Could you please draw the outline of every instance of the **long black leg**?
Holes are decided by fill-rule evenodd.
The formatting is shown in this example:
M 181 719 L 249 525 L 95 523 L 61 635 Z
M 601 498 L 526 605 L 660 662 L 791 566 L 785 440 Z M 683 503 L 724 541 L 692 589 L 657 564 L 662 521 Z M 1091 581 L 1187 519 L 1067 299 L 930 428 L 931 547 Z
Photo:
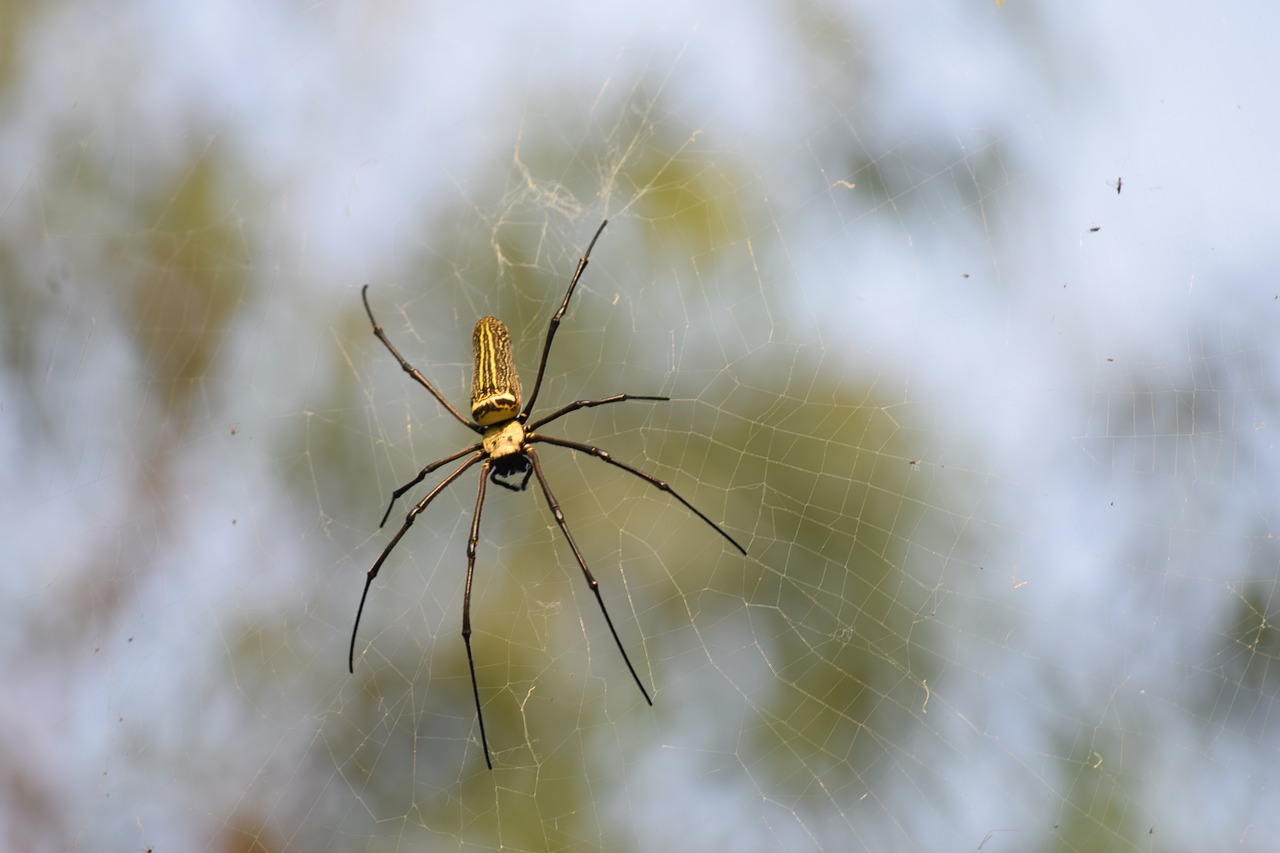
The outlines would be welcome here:
M 544 476 L 538 455 L 534 449 L 526 446 L 524 451 L 530 459 L 534 471 L 554 518 L 562 531 L 592 591 L 595 596 L 617 646 L 634 680 L 648 704 L 652 706 L 653 702 L 641 681 L 625 650 L 607 610 L 599 589 L 599 584 L 589 569 L 570 532 L 565 518 Z
M 384 526 L 396 501 L 404 494 L 418 484 L 429 474 L 433 472 L 443 465 L 460 458 L 465 455 L 481 450 L 482 445 L 478 443 L 461 450 L 444 458 L 431 463 L 422 469 L 415 478 L 396 489 L 393 493 L 387 509 L 379 526 Z
M 441 405 L 466 427 L 478 433 L 483 433 L 484 428 L 472 422 L 465 417 L 452 405 L 442 395 L 425 377 L 422 373 L 415 368 L 398 352 L 374 317 L 367 296 L 368 285 L 366 283 L 361 292 L 363 301 L 375 335 L 384 345 L 400 364 L 401 368 L 433 395 Z
M 467 571 L 464 591 L 462 633 L 466 648 L 481 739 L 487 766 L 492 771 L 492 765 L 485 730 L 471 643 L 470 607 L 475 558 L 479 537 L 479 529 L 490 465 L 487 459 L 482 466 L 476 503 L 467 548 Z
M 526 443 L 541 442 L 564 447 L 588 454 L 631 473 L 673 497 L 722 536 L 745 556 L 746 549 L 719 526 L 672 489 L 666 482 L 618 460 L 599 448 L 582 443 L 540 434 L 527 433 L 525 437 Z M 528 455 L 533 456 L 532 449 L 527 447 Z M 539 470 L 535 461 L 535 471 Z
M 579 400 L 569 404 L 538 420 L 526 427 L 526 432 L 532 431 L 569 413 L 579 410 L 614 403 L 628 401 L 667 401 L 671 398 L 664 396 L 653 396 L 618 394 L 610 397 L 594 400 Z
M 525 422 L 532 411 L 541 386 L 553 340 L 562 318 L 568 306 L 570 299 L 579 280 L 587 266 L 592 249 L 608 222 L 607 218 L 602 222 L 579 261 L 562 303 L 550 322 L 533 388 L 519 417 L 521 424 Z
M 354 648 L 361 616 L 370 587 L 388 556 L 415 521 L 417 516 L 422 513 L 433 499 L 472 466 L 484 458 L 480 451 L 476 455 L 466 461 L 436 486 L 417 504 L 408 512 L 404 523 L 388 543 L 369 570 L 353 627 L 349 651 L 349 672 L 354 672 Z

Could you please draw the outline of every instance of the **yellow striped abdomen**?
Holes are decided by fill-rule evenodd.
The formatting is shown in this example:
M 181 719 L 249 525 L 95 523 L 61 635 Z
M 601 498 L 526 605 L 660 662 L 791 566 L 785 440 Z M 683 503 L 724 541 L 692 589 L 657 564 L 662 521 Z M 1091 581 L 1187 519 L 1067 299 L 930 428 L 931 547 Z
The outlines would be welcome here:
M 513 419 L 519 414 L 521 399 L 521 387 L 512 356 L 510 334 L 505 325 L 495 317 L 487 316 L 478 320 L 473 333 L 473 348 L 475 359 L 471 405 L 472 416 L 476 423 L 487 426 Z

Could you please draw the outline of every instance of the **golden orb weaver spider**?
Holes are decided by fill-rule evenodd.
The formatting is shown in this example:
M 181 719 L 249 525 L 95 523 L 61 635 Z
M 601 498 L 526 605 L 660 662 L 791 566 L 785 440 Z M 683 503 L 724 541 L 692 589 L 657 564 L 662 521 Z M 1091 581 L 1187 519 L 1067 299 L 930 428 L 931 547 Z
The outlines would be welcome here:
M 576 286 L 586 268 L 594 245 L 608 223 L 605 219 L 598 228 L 577 265 L 563 301 L 549 323 L 532 392 L 521 409 L 521 387 L 512 356 L 510 334 L 503 323 L 490 315 L 479 319 L 473 332 L 474 370 L 470 420 L 463 416 L 430 382 L 399 353 L 375 319 L 367 297 L 368 284 L 362 288 L 362 300 L 375 334 L 408 375 L 424 387 L 456 420 L 482 437 L 480 441 L 425 466 L 416 477 L 395 490 L 379 527 L 384 526 L 396 501 L 437 469 L 464 456 L 468 458 L 426 494 L 407 514 L 404 522 L 370 567 L 354 623 L 349 650 L 349 671 L 354 673 L 354 652 L 359 623 L 370 587 L 392 550 L 434 498 L 478 462 L 481 466 L 478 492 L 467 545 L 467 571 L 463 597 L 462 634 L 466 648 L 481 740 L 488 769 L 492 768 L 472 652 L 470 602 L 480 523 L 487 482 L 517 492 L 526 490 L 531 477 L 535 477 L 549 507 L 599 605 L 619 652 L 648 705 L 654 704 L 628 656 L 609 615 L 595 579 L 571 534 L 565 517 L 548 484 L 533 444 L 543 443 L 581 452 L 628 472 L 673 497 L 745 555 L 743 546 L 663 481 L 609 455 L 595 446 L 538 433 L 539 428 L 577 410 L 626 401 L 668 401 L 666 396 L 619 394 L 592 400 L 578 400 L 528 424 L 544 375 L 554 337 Z M 509 482 L 520 475 L 519 483 Z

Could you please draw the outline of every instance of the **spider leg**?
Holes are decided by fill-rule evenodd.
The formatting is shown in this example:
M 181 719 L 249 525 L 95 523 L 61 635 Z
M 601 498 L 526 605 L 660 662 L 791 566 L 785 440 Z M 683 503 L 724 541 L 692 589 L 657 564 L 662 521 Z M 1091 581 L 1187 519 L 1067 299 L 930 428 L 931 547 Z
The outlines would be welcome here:
M 614 466 L 625 470 L 673 497 L 718 533 L 745 556 L 746 550 L 737 541 L 714 522 L 671 488 L 666 482 L 618 460 L 599 448 L 582 443 L 540 434 L 534 434 L 526 432 L 525 439 L 527 443 L 542 442 L 564 447 L 588 454 Z M 536 460 L 530 447 L 527 452 Z M 535 470 L 539 469 L 535 460 Z
M 485 730 L 471 643 L 470 605 L 476 552 L 479 539 L 479 527 L 490 467 L 490 463 L 487 459 L 482 465 L 474 514 L 467 546 L 467 571 L 464 591 L 462 629 L 462 636 L 465 643 L 482 745 L 487 766 L 492 771 L 492 764 Z
M 617 394 L 610 397 L 594 400 L 578 400 L 563 407 L 544 417 L 537 420 L 527 427 L 525 431 L 532 431 L 565 415 L 578 410 L 614 403 L 628 401 L 669 401 L 670 397 L 621 394 Z
M 452 405 L 442 395 L 425 377 L 419 370 L 415 368 L 398 352 L 374 317 L 367 296 L 368 284 L 362 287 L 361 295 L 375 335 L 400 364 L 401 368 L 433 395 L 441 405 L 461 423 L 468 428 L 476 432 L 483 432 L 483 427 L 473 423 L 466 418 Z
M 599 604 L 600 608 L 617 646 L 634 680 L 648 704 L 652 706 L 653 702 L 641 681 L 625 650 L 607 610 L 599 589 L 599 584 L 589 569 L 570 532 L 565 518 L 544 476 L 538 455 L 532 447 L 526 447 L 525 452 L 528 456 L 552 514 L 563 533 L 589 585 Z
M 395 503 L 400 497 L 419 483 L 429 474 L 433 472 L 443 465 L 453 461 L 469 453 L 481 450 L 482 445 L 478 443 L 431 463 L 422 469 L 414 479 L 406 483 L 394 491 L 386 511 L 378 527 L 385 525 Z
M 354 649 L 359 625 L 365 603 L 372 583 L 391 552 L 415 521 L 417 516 L 425 510 L 431 501 L 473 465 L 485 457 L 482 453 L 477 451 L 476 455 L 467 460 L 437 485 L 417 504 L 409 511 L 402 526 L 387 544 L 367 573 L 366 581 L 356 616 L 349 648 L 349 672 L 354 672 Z
M 593 247 L 609 221 L 607 219 L 602 222 L 579 261 L 561 305 L 551 319 L 545 340 L 539 366 L 532 390 L 519 417 L 522 423 L 527 419 L 532 410 L 540 389 L 554 337 L 577 284 L 587 266 Z

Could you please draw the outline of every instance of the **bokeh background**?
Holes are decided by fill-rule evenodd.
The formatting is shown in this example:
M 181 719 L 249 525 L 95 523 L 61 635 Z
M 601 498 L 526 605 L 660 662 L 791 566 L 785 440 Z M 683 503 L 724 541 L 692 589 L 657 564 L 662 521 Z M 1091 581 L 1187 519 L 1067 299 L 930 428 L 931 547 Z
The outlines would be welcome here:
M 0 639 L 0 845 L 13 850 L 381 851 L 402 850 L 1274 850 L 1279 843 L 1277 404 L 1277 8 L 1273 4 L 797 2 L 767 6 L 655 1 L 633 9 L 567 4 L 13 2 L 0 7 L 0 516 L 4 523 Z M 662 493 L 594 459 L 547 447 L 546 471 L 655 705 L 641 698 L 541 497 L 489 489 L 473 601 L 477 671 L 495 770 L 485 769 L 459 627 L 475 478 L 465 476 L 420 518 L 373 586 L 349 676 L 346 648 L 364 575 L 400 517 L 377 529 L 391 490 L 471 438 L 399 369 L 372 334 L 358 297 L 362 284 L 391 340 L 459 406 L 469 391 L 471 325 L 484 313 L 505 318 L 529 386 L 546 323 L 588 238 L 610 218 L 557 339 L 539 408 L 625 391 L 673 398 L 574 413 L 555 428 L 664 478 L 748 548 L 746 559 Z

